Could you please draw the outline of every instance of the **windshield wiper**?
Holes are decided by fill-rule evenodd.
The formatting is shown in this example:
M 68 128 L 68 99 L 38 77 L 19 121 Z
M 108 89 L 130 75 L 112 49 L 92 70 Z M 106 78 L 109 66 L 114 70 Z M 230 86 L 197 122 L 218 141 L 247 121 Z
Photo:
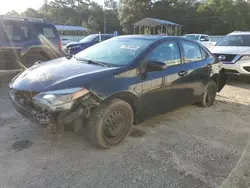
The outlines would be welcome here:
M 104 63 L 97 61 L 90 60 L 86 59 L 76 59 L 78 60 L 87 62 L 88 64 L 92 64 L 99 65 L 104 67 L 108 67 L 108 65 Z

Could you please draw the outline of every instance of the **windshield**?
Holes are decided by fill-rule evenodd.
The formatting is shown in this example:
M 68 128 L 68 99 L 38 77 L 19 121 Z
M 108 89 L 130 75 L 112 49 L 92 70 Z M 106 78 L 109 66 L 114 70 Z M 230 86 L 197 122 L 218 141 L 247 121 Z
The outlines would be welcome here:
M 216 46 L 250 46 L 250 35 L 228 35 L 226 36 L 217 43 Z
M 79 41 L 80 42 L 90 42 L 94 40 L 97 36 L 98 35 L 91 35 L 87 36 Z
M 93 61 L 96 61 L 109 64 L 116 66 L 122 66 L 128 64 L 153 42 L 152 40 L 143 39 L 129 38 L 114 38 L 109 40 L 108 40 L 95 45 L 79 53 L 74 57 L 77 59 L 85 59 Z
M 199 35 L 186 35 L 183 37 L 190 39 L 191 40 L 195 40 L 196 42 L 199 38 Z

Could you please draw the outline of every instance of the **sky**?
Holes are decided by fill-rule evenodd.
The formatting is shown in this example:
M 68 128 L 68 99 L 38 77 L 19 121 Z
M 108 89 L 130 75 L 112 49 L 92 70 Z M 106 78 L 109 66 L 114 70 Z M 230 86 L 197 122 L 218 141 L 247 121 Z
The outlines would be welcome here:
M 14 10 L 20 13 L 28 8 L 38 9 L 43 5 L 44 1 L 45 0 L 0 0 L 1 5 L 0 8 L 0 15 L 3 14 L 7 13 L 9 11 Z M 94 0 L 94 1 L 99 3 L 102 4 L 103 2 L 103 0 Z

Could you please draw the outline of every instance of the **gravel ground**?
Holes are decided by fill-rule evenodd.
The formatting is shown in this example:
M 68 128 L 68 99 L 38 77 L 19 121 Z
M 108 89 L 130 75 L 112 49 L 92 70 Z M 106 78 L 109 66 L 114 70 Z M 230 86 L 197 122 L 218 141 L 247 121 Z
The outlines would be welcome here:
M 209 108 L 202 108 L 195 106 L 186 106 L 166 114 L 147 121 L 135 127 L 131 135 L 118 147 L 108 150 L 97 150 L 84 139 L 83 133 L 64 132 L 63 138 L 56 138 L 46 132 L 40 127 L 27 121 L 14 111 L 7 94 L 7 84 L 1 83 L 0 88 L 0 187 L 13 188 L 48 188 L 52 187 L 65 188 L 100 187 L 137 187 L 204 188 L 216 187 L 223 188 L 250 188 L 250 109 L 250 85 L 238 82 L 230 82 L 217 97 L 215 105 Z

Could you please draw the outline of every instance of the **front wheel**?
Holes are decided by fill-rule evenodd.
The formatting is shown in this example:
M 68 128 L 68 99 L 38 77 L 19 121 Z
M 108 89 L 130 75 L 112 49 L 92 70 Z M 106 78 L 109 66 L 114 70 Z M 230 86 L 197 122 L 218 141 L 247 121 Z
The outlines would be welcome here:
M 127 135 L 131 132 L 133 121 L 133 111 L 130 105 L 126 102 L 119 99 L 115 99 L 113 100 L 101 105 L 92 111 L 87 123 L 87 133 L 89 138 L 91 142 L 100 147 L 106 149 L 113 147 L 117 145 L 123 141 Z
M 209 107 L 213 105 L 215 101 L 217 90 L 217 84 L 212 80 L 210 80 L 207 85 L 205 89 L 205 91 L 202 97 L 202 99 L 200 103 L 201 106 L 204 107 Z

